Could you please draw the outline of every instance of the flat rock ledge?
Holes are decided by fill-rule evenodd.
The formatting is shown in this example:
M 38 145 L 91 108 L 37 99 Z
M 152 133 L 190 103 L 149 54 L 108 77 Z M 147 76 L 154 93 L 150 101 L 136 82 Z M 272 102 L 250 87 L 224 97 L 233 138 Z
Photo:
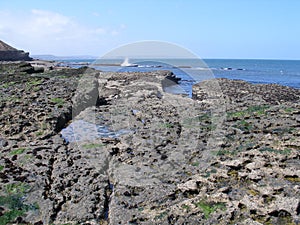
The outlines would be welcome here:
M 167 71 L 143 73 L 106 73 L 87 68 L 54 70 L 34 72 L 30 64 L 0 64 L 0 121 L 0 224 L 300 224 L 300 167 L 299 163 L 300 141 L 300 111 L 299 90 L 277 85 L 253 85 L 243 81 L 216 79 L 202 82 L 193 86 L 193 98 L 166 93 L 165 86 L 177 82 L 173 74 Z M 60 131 L 71 123 L 78 120 L 105 127 L 112 132 L 124 131 L 122 135 L 83 139 L 68 143 L 61 137 Z M 85 130 L 81 137 L 92 136 L 94 130 Z

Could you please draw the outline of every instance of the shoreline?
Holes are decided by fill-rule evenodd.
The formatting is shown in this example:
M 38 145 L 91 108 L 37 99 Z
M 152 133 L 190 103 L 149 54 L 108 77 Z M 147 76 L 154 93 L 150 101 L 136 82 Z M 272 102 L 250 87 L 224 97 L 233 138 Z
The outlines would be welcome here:
M 193 85 L 193 99 L 164 92 L 163 84 L 171 78 L 168 71 L 114 73 L 83 69 L 62 68 L 36 73 L 26 64 L 0 65 L 2 71 L 0 83 L 1 87 L 0 168 L 1 188 L 0 195 L 1 203 L 0 216 L 22 209 L 22 214 L 6 222 L 39 223 L 45 224 L 82 223 L 126 224 L 130 222 L 158 224 L 171 223 L 205 224 L 228 223 L 295 223 L 300 220 L 299 215 L 300 174 L 299 155 L 300 90 L 279 85 L 254 85 L 240 80 L 216 79 Z M 71 143 L 67 143 L 61 138 L 60 131 L 76 119 L 106 126 L 115 131 L 126 129 L 133 131 L 116 137 L 105 137 Z M 19 209 L 8 203 L 12 199 L 18 202 Z M 82 131 L 88 136 L 92 129 Z M 42 62 L 47 68 L 48 62 Z

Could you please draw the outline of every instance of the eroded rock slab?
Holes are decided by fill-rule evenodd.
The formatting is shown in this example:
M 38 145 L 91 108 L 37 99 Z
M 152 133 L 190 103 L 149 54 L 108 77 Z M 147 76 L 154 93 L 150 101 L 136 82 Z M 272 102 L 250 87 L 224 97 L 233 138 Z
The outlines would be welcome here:
M 48 224 L 231 224 L 297 224 L 299 220 L 300 169 L 299 160 L 300 141 L 299 118 L 300 113 L 299 90 L 276 85 L 252 85 L 245 82 L 220 79 L 203 82 L 193 88 L 193 99 L 184 96 L 165 93 L 164 85 L 176 82 L 173 75 L 166 71 L 146 73 L 103 73 L 85 68 L 78 70 L 52 71 L 33 75 L 10 65 L 10 72 L 2 73 L 1 85 L 0 180 L 1 184 L 0 203 L 0 218 L 14 214 L 7 223 Z M 128 131 L 116 136 L 93 136 L 93 125 L 86 128 L 83 135 L 96 138 L 66 142 L 60 137 L 60 131 L 73 121 L 80 121 L 105 127 L 111 132 Z

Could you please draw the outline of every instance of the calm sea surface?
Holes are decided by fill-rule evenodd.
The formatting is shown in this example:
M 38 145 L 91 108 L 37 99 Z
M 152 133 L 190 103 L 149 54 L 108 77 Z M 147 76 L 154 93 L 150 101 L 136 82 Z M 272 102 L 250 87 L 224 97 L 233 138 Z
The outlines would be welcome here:
M 197 59 L 130 59 L 129 62 L 136 65 L 136 67 L 122 67 L 118 65 L 124 60 L 110 59 L 89 60 L 83 59 L 78 60 L 66 60 L 61 62 L 75 68 L 80 66 L 87 65 L 103 71 L 115 71 L 142 72 L 158 70 L 170 70 L 182 79 L 180 83 L 180 88 L 186 93 L 190 95 L 191 93 L 191 86 L 195 83 L 205 79 L 218 78 L 241 79 L 253 83 L 261 84 L 274 83 L 288 86 L 296 88 L 300 88 L 300 60 L 242 60 L 220 59 L 207 59 L 203 60 Z

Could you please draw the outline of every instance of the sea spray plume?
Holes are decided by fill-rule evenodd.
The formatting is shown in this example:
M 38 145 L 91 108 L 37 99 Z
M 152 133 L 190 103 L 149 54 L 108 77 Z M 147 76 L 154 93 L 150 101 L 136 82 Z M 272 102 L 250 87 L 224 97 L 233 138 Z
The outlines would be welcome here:
M 133 64 L 129 62 L 129 58 L 127 57 L 126 57 L 123 62 L 122 64 L 121 62 L 121 66 L 124 67 L 134 67 L 139 66 L 137 64 Z

